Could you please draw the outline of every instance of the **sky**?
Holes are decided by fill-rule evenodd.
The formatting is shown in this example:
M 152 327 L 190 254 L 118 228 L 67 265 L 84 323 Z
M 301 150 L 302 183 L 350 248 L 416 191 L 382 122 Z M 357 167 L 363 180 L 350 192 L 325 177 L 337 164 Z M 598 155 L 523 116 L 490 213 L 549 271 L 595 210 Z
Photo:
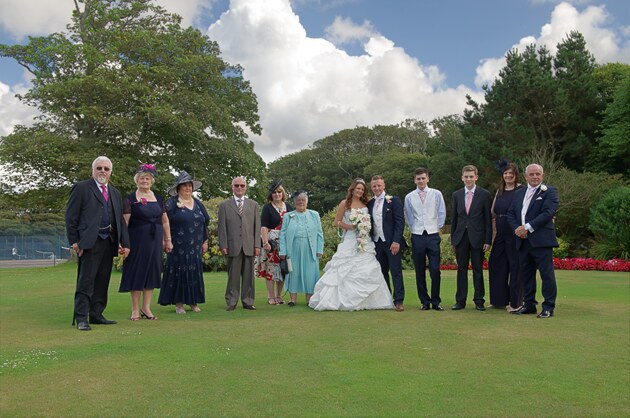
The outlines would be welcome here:
M 529 44 L 545 45 L 552 53 L 570 30 L 578 30 L 584 35 L 589 49 L 598 63 L 617 62 L 630 63 L 630 6 L 626 0 L 575 0 L 562 2 L 551 0 L 475 0 L 155 0 L 168 10 L 182 16 L 184 26 L 193 25 L 218 43 L 224 59 L 232 64 L 240 64 L 258 99 L 262 135 L 250 135 L 256 150 L 267 162 L 309 146 L 315 141 L 344 129 L 365 126 L 396 124 L 408 118 L 430 121 L 434 118 L 464 112 L 467 93 L 478 101 L 483 101 L 482 85 L 491 83 L 505 64 L 504 55 L 513 48 L 522 49 Z M 26 43 L 28 36 L 40 36 L 65 30 L 74 6 L 74 0 L 0 0 L 0 44 Z M 31 123 L 37 111 L 20 103 L 14 96 L 27 91 L 30 85 L 30 75 L 11 59 L 0 58 L 0 137 L 9 134 L 15 125 Z

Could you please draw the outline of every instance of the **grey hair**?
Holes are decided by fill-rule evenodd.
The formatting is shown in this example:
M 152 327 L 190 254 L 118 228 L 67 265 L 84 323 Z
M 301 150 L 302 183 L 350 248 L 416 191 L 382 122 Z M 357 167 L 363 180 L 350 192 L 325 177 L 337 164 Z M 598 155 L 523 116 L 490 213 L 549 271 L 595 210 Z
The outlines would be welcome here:
M 300 198 L 305 198 L 308 203 L 308 194 L 305 192 L 301 192 L 292 199 L 295 201 Z
M 92 169 L 94 169 L 99 161 L 104 161 L 109 163 L 111 169 L 113 169 L 113 165 L 111 160 L 108 157 L 104 156 L 98 156 L 92 163 Z
M 525 168 L 525 173 L 527 173 L 530 167 L 537 167 L 542 171 L 540 172 L 544 174 L 544 170 L 542 166 L 538 164 L 534 163 L 530 164 Z
M 137 184 L 138 180 L 139 180 L 140 176 L 144 175 L 148 175 L 150 176 L 152 180 L 151 182 L 152 186 L 155 182 L 155 179 L 152 173 L 148 171 L 140 171 L 135 174 L 133 178 L 135 183 Z

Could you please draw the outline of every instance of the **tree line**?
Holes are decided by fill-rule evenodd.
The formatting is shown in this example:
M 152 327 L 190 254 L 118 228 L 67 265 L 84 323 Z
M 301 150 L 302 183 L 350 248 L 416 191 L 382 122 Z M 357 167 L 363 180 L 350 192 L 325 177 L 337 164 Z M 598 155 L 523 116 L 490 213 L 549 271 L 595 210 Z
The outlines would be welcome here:
M 630 176 L 630 65 L 618 63 L 597 65 L 581 33 L 572 31 L 558 44 L 556 54 L 536 45 L 508 52 L 504 69 L 490 86 L 484 86 L 485 99 L 480 104 L 470 97 L 463 115 L 444 116 L 428 122 L 411 118 L 394 125 L 356 126 L 315 141 L 311 147 L 279 158 L 266 166 L 247 137 L 248 132 L 260 133 L 257 99 L 238 64 L 224 62 L 219 45 L 195 29 L 181 27 L 181 18 L 147 0 L 78 0 L 66 32 L 31 38 L 23 45 L 0 45 L 0 56 L 12 58 L 33 75 L 32 88 L 19 99 L 37 108 L 43 115 L 30 126 L 20 126 L 0 140 L 0 162 L 8 173 L 0 181 L 0 209 L 5 219 L 27 215 L 31 225 L 35 214 L 62 214 L 71 184 L 90 175 L 89 164 L 96 155 L 108 155 L 114 162 L 112 180 L 123 192 L 135 189 L 132 176 L 139 162 L 155 162 L 160 170 L 154 190 L 166 190 L 174 180 L 173 173 L 185 169 L 203 182 L 202 199 L 228 196 L 231 177 L 244 174 L 251 182 L 250 197 L 263 202 L 269 180 L 281 177 L 288 189 L 309 191 L 311 208 L 326 213 L 337 205 L 352 179 L 380 174 L 386 178 L 388 192 L 402 197 L 413 188 L 412 173 L 419 166 L 426 166 L 431 172 L 431 186 L 441 190 L 450 206 L 450 194 L 461 186 L 461 167 L 472 163 L 480 169 L 480 186 L 494 190 L 500 179 L 494 163 L 504 157 L 523 167 L 534 160 L 545 167 L 546 181 L 559 188 L 562 205 L 556 221 L 559 233 L 571 241 L 574 252 L 588 252 L 594 243 L 606 241 L 590 228 L 590 210 L 614 190 L 627 187 Z

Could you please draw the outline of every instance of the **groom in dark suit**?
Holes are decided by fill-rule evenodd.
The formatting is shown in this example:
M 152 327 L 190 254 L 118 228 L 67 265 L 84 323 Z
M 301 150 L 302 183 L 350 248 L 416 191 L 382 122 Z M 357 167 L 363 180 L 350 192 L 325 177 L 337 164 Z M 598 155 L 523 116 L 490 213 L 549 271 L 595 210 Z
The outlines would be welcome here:
M 544 300 L 539 318 L 549 318 L 553 316 L 557 291 L 553 261 L 553 248 L 558 246 L 553 219 L 559 206 L 559 199 L 557 189 L 541 183 L 544 177 L 543 167 L 537 164 L 530 164 L 525 171 L 525 176 L 529 187 L 519 189 L 515 192 L 512 204 L 507 214 L 508 222 L 517 237 L 516 244 L 519 256 L 519 261 L 524 284 L 524 305 L 512 314 L 533 314 L 537 312 L 536 289 L 536 269 L 540 272 L 542 283 L 542 293 Z
M 403 237 L 404 223 L 404 217 L 403 206 L 399 198 L 395 196 L 390 196 L 385 193 L 385 183 L 383 177 L 377 175 L 372 177 L 370 186 L 374 197 L 368 203 L 368 208 L 372 223 L 372 238 L 375 243 L 376 258 L 381 266 L 381 270 L 390 291 L 389 271 L 391 271 L 394 290 L 393 299 L 396 308 L 399 312 L 404 310 L 403 304 L 405 292 L 402 273 L 402 253 L 406 247 L 406 243 Z
M 464 308 L 466 304 L 468 291 L 468 268 L 469 260 L 472 265 L 474 293 L 473 300 L 478 311 L 485 311 L 484 302 L 485 291 L 483 277 L 483 264 L 484 252 L 489 250 L 492 241 L 491 206 L 491 196 L 488 191 L 475 185 L 478 178 L 478 169 L 472 165 L 467 165 L 462 168 L 462 177 L 465 187 L 454 192 L 452 198 L 451 242 L 455 249 L 457 263 L 458 267 L 457 276 L 456 304 L 452 306 L 452 310 L 459 310 Z
M 112 164 L 108 157 L 100 156 L 92 162 L 92 179 L 81 181 L 73 186 L 67 204 L 65 218 L 68 241 L 78 256 L 78 274 L 74 302 L 73 326 L 76 320 L 78 330 L 86 331 L 91 329 L 90 324 L 115 324 L 116 321 L 106 319 L 103 314 L 107 304 L 108 289 L 113 261 L 116 250 L 124 257 L 128 255 L 130 246 L 126 223 L 122 219 L 122 200 L 120 192 L 108 182 L 111 175 Z

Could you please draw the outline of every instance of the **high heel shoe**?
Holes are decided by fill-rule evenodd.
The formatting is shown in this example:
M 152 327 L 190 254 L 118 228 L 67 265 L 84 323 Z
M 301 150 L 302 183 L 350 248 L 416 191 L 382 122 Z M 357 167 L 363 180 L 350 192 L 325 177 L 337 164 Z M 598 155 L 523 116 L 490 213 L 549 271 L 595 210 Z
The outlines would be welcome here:
M 130 320 L 133 321 L 139 321 L 140 319 L 140 317 L 132 317 L 134 316 L 130 317 Z
M 141 317 L 145 318 L 149 320 L 156 320 L 159 319 L 155 316 L 149 316 L 142 310 L 140 310 Z

